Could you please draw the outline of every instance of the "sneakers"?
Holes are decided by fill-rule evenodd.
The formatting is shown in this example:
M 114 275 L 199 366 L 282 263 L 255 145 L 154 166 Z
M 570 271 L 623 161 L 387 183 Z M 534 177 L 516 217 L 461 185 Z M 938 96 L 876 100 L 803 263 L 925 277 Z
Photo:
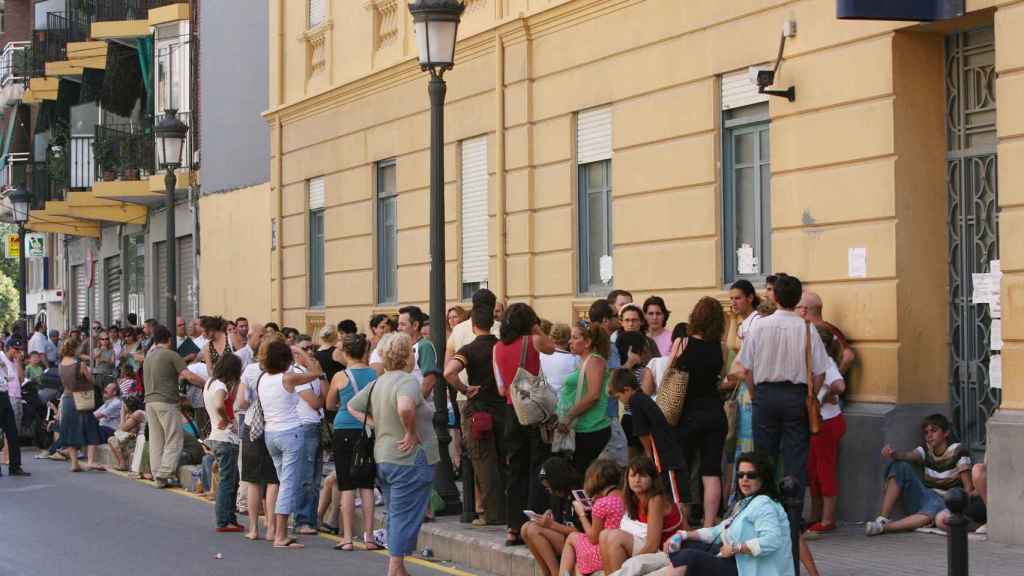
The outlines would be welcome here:
M 983 535 L 987 535 L 987 524 L 983 524 L 976 529 L 975 533 L 978 534 Z
M 155 481 L 155 485 L 157 489 L 165 489 L 169 487 L 168 481 L 166 479 L 162 478 L 156 478 Z
M 865 524 L 865 532 L 866 536 L 875 536 L 883 533 L 886 525 L 889 523 L 889 519 L 879 515 L 874 521 L 870 521 Z
M 18 469 L 9 470 L 9 476 L 16 477 L 30 477 L 32 474 L 20 468 L 16 468 Z

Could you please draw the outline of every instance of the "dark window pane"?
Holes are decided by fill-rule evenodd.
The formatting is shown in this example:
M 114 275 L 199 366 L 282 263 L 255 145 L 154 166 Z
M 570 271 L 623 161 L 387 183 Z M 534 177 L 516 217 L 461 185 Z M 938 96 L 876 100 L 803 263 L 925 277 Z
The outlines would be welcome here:
M 754 132 L 737 133 L 734 137 L 734 162 L 738 165 L 752 164 L 755 160 L 755 153 L 754 149 L 756 136 Z
M 760 162 L 768 162 L 770 159 L 770 139 L 768 129 L 759 130 L 760 140 Z

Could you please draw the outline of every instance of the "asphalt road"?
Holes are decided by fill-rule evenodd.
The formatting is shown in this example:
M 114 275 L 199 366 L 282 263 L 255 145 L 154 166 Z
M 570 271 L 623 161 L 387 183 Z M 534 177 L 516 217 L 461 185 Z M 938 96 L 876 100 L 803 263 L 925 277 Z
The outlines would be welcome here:
M 181 493 L 158 490 L 148 484 L 110 473 L 90 472 L 71 474 L 64 463 L 31 459 L 33 454 L 26 452 L 25 468 L 33 474 L 31 478 L 0 477 L 0 576 L 61 576 L 72 574 L 87 576 L 143 575 L 148 576 L 216 576 L 263 575 L 290 576 L 294 574 L 369 575 L 386 573 L 387 556 L 364 551 L 344 552 L 331 550 L 335 541 L 313 535 L 299 538 L 307 547 L 301 550 L 273 549 L 267 541 L 250 542 L 238 534 L 215 534 L 213 505 Z M 437 567 L 423 564 L 406 563 L 414 576 L 462 576 L 468 573 L 446 566 Z

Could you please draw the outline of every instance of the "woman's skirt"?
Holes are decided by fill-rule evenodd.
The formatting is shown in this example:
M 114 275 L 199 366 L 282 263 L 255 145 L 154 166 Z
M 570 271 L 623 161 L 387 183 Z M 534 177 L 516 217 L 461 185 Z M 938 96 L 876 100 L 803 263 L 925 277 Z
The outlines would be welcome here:
M 105 444 L 98 420 L 91 411 L 80 412 L 76 410 L 72 394 L 65 394 L 61 402 L 61 417 L 59 430 L 61 445 L 66 448 L 80 448 L 86 446 L 93 446 Z
M 257 484 L 278 484 L 279 482 L 274 464 L 263 438 L 256 442 L 251 442 L 247 431 L 242 436 L 242 464 L 241 481 Z

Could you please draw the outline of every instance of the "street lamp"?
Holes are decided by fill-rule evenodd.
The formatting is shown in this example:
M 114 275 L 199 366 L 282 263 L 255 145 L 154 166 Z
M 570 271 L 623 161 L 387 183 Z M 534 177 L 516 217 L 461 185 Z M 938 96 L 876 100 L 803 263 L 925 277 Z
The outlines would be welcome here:
M 18 225 L 19 243 L 19 317 L 25 324 L 25 335 L 28 336 L 27 315 L 27 303 L 26 294 L 27 282 L 25 244 L 25 225 L 28 221 L 31 207 L 31 194 L 20 186 L 16 186 L 8 191 L 7 196 L 12 206 L 12 215 L 14 222 Z
M 175 109 L 167 109 L 154 128 L 158 166 L 165 170 L 166 214 L 166 230 L 167 308 L 166 326 L 173 330 L 177 314 L 176 303 L 176 289 L 175 202 L 176 179 L 175 170 L 181 166 L 181 158 L 186 136 L 189 127 L 179 120 Z
M 413 19 L 421 69 L 431 73 L 428 87 L 431 106 L 430 184 L 430 240 L 431 262 L 429 315 L 435 327 L 431 331 L 431 339 L 439 358 L 443 358 L 445 347 L 445 249 L 444 208 L 443 112 L 446 89 L 442 74 L 453 67 L 457 28 L 464 9 L 462 2 L 455 0 L 418 0 L 408 6 Z M 448 386 L 439 375 L 434 390 L 435 411 L 434 424 L 438 439 L 441 462 L 435 471 L 435 488 L 445 503 L 445 514 L 459 514 L 462 503 L 452 475 L 452 469 L 448 448 L 451 438 L 447 425 Z M 472 486 L 464 486 L 464 490 L 473 490 Z

